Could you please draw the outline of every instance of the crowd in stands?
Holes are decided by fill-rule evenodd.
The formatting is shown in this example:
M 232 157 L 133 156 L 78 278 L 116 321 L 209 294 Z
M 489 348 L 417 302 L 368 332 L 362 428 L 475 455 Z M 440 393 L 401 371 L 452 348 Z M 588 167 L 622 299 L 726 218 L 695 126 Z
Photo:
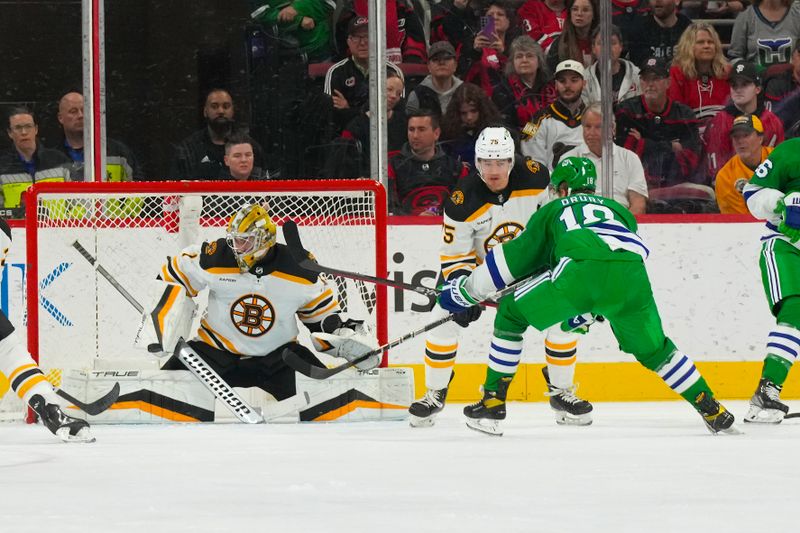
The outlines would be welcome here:
M 784 0 L 386 0 L 386 95 L 388 130 L 390 211 L 402 215 L 438 215 L 451 187 L 474 167 L 474 142 L 483 127 L 501 125 L 512 131 L 520 156 L 551 170 L 563 156 L 580 155 L 601 163 L 601 99 L 612 98 L 614 114 L 614 190 L 609 194 L 636 212 L 704 212 L 747 213 L 740 190 L 775 145 L 800 133 L 800 2 Z M 274 5 L 252 0 L 252 20 L 275 43 L 293 50 L 308 68 L 304 87 L 284 87 L 297 102 L 267 131 L 290 131 L 283 144 L 251 138 L 249 125 L 237 120 L 237 107 L 229 91 L 219 87 L 208 92 L 203 109 L 206 126 L 173 144 L 171 171 L 159 179 L 238 180 L 369 177 L 369 63 L 367 0 L 292 0 Z M 58 120 L 64 131 L 62 143 L 51 149 L 38 144 L 36 118 L 28 108 L 13 108 L 8 115 L 7 130 L 14 147 L 0 158 L 0 185 L 4 208 L 19 215 L 21 192 L 36 180 L 83 180 L 83 96 L 69 91 L 59 102 Z M 108 181 L 146 179 L 141 164 L 123 141 L 107 139 Z M 610 88 L 602 88 L 597 59 L 602 49 L 598 10 L 602 1 L 610 1 L 612 14 Z M 316 164 L 310 174 L 299 173 L 283 160 L 289 149 Z

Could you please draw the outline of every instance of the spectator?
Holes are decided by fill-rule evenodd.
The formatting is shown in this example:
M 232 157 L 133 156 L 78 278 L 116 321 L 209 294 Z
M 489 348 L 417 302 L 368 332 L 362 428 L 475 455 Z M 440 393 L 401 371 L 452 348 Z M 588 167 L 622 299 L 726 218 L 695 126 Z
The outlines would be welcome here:
M 554 102 L 557 96 L 554 83 L 549 73 L 542 48 L 529 35 L 521 35 L 512 42 L 505 70 L 506 75 L 492 93 L 492 98 L 510 132 L 519 132 L 538 110 Z
M 478 86 L 470 83 L 464 83 L 456 91 L 442 119 L 442 140 L 441 144 L 445 152 L 464 163 L 470 165 L 474 162 L 475 154 L 474 150 L 475 143 L 480 132 L 489 125 L 496 124 L 501 121 L 501 116 L 495 105 Z
M 330 156 L 326 177 L 339 177 L 346 178 L 370 176 L 370 112 L 368 108 L 364 108 L 345 128 L 342 134 L 341 142 L 335 144 Z M 407 139 L 407 120 L 405 111 L 400 104 L 404 90 L 404 81 L 394 70 L 387 70 L 386 92 L 387 100 L 387 144 L 389 155 L 400 150 Z
M 555 69 L 556 65 L 562 61 L 569 59 L 577 61 L 588 67 L 592 61 L 592 33 L 598 25 L 598 7 L 597 0 L 567 0 L 567 7 L 569 15 L 565 21 L 561 34 L 554 39 L 547 56 L 548 65 L 551 69 Z
M 545 53 L 549 51 L 554 39 L 559 35 L 569 12 L 566 7 L 566 0 L 528 0 L 519 7 L 517 13 L 524 31 L 541 46 Z
M 689 107 L 668 97 L 670 81 L 667 65 L 663 59 L 654 57 L 646 60 L 640 68 L 640 83 L 642 94 L 639 98 L 632 98 L 619 103 L 617 110 L 617 144 L 636 152 L 642 161 L 651 196 L 654 188 L 666 187 L 686 182 L 693 178 L 699 162 L 700 142 L 697 119 Z
M 455 76 L 456 68 L 456 51 L 448 41 L 439 41 L 430 46 L 428 57 L 428 67 L 429 73 L 407 97 L 406 109 L 409 114 L 413 114 L 421 108 L 436 110 L 443 114 L 456 89 L 462 84 L 462 80 Z
M 722 52 L 722 46 L 718 35 L 711 24 L 697 22 L 690 25 L 683 34 L 678 43 L 670 72 L 669 96 L 673 100 L 689 106 L 701 122 L 700 126 L 701 132 L 710 119 L 720 111 L 728 101 L 730 90 L 728 79 L 730 67 Z
M 445 153 L 437 143 L 441 133 L 438 114 L 429 110 L 421 110 L 408 119 L 408 140 L 399 152 L 389 159 L 388 171 L 390 183 L 389 188 L 389 203 L 391 213 L 398 215 L 421 215 L 432 216 L 441 214 L 443 203 L 458 180 L 468 174 L 468 167 Z
M 385 13 L 386 23 L 386 48 L 387 60 L 393 63 L 424 63 L 426 59 L 426 42 L 424 30 L 419 14 L 415 12 L 412 0 L 386 0 L 386 9 Z M 340 54 L 347 49 L 352 50 L 349 42 L 350 30 L 353 20 L 360 18 L 366 19 L 368 15 L 368 0 L 343 0 L 339 16 L 335 21 L 336 43 Z
M 611 0 L 612 16 L 612 24 L 616 26 L 620 29 L 622 35 L 623 53 L 627 57 L 629 49 L 629 39 L 633 32 L 636 25 L 641 23 L 642 17 L 651 15 L 652 9 L 648 0 Z
M 730 133 L 732 143 L 736 154 L 726 163 L 722 167 L 716 176 L 715 191 L 720 213 L 727 214 L 748 214 L 749 212 L 742 194 L 744 187 L 753 175 L 756 169 L 769 155 L 774 148 L 763 146 L 764 130 L 760 120 L 756 115 L 741 115 L 734 120 Z
M 60 99 L 57 118 L 62 127 L 64 135 L 64 140 L 57 148 L 73 162 L 70 168 L 71 181 L 84 181 L 88 178 L 84 174 L 84 97 L 78 92 L 68 92 Z M 121 142 L 109 137 L 106 141 L 106 172 L 104 176 L 104 181 L 118 182 L 135 180 L 140 181 L 145 179 L 144 172 L 130 148 Z M 91 181 L 93 177 L 89 176 L 87 181 Z
M 692 20 L 677 11 L 680 0 L 649 0 L 652 8 L 652 14 L 642 19 L 633 28 L 631 34 L 627 36 L 628 40 L 629 59 L 636 65 L 641 67 L 642 62 L 649 57 L 663 58 L 668 62 L 672 60 L 675 47 L 686 28 L 690 27 Z
M 224 162 L 225 143 L 229 136 L 248 133 L 245 124 L 236 124 L 234 103 L 230 94 L 227 90 L 216 88 L 209 91 L 206 97 L 203 112 L 207 126 L 195 132 L 175 146 L 175 153 L 171 166 L 169 179 L 180 180 L 214 180 L 223 178 L 228 174 Z M 263 167 L 263 157 L 261 148 L 257 143 L 254 147 L 256 166 Z
M 737 17 L 734 25 L 728 54 L 733 62 L 744 61 L 754 63 L 763 68 L 776 64 L 788 63 L 794 46 L 800 36 L 800 5 L 790 0 L 754 0 L 753 4 Z
M 692 20 L 707 19 L 711 19 L 712 21 L 723 20 L 733 21 L 744 9 L 750 0 L 696 0 L 692 1 L 683 1 L 681 7 L 681 12 Z M 723 42 L 730 43 L 732 24 L 714 24 Z
M 480 28 L 480 16 L 482 0 L 442 0 L 437 3 L 431 3 L 430 42 L 434 44 L 441 41 L 448 41 L 456 51 L 457 63 L 461 55 L 464 45 L 473 41 Z
M 788 95 L 774 108 L 774 112 L 782 122 L 786 139 L 800 136 L 800 90 L 792 92 Z
M 0 191 L 5 209 L 10 210 L 5 214 L 21 219 L 24 215 L 23 193 L 35 182 L 43 181 L 54 182 L 64 182 L 70 180 L 69 168 L 71 160 L 59 151 L 42 147 L 38 141 L 38 125 L 32 112 L 25 107 L 14 107 L 9 111 L 7 133 L 13 144 L 12 148 L 0 158 Z
M 514 19 L 514 11 L 505 0 L 488 0 L 485 15 L 486 19 L 493 19 L 493 32 L 487 35 L 485 31 L 478 32 L 471 44 L 471 49 L 465 49 L 461 56 L 458 72 L 464 73 L 464 81 L 470 82 L 480 86 L 490 98 L 496 85 L 500 84 L 503 74 L 503 69 L 507 61 L 507 51 L 517 34 L 514 30 L 516 23 Z
M 766 105 L 770 109 L 792 92 L 796 92 L 800 85 L 800 39 L 796 39 L 790 62 L 787 64 L 778 64 L 770 66 L 764 74 L 764 92 Z
M 332 37 L 331 17 L 336 5 L 335 0 L 294 0 L 287 2 L 279 2 L 271 4 L 265 4 L 252 13 L 251 17 L 260 22 L 267 28 L 271 29 L 274 35 L 284 40 L 288 38 L 297 40 L 298 50 L 306 55 L 308 62 L 322 62 L 330 59 L 332 51 L 331 47 Z
M 613 194 L 609 195 L 602 190 L 602 183 L 598 183 L 596 191 L 598 195 L 609 196 L 627 208 L 634 214 L 645 214 L 648 195 L 648 190 L 643 167 L 637 154 L 621 146 L 612 145 L 613 155 L 613 173 L 612 178 Z M 594 102 L 589 104 L 583 114 L 582 121 L 582 128 L 583 142 L 571 150 L 562 155 L 562 159 L 568 157 L 584 157 L 589 159 L 594 163 L 597 170 L 598 177 L 602 175 L 602 108 L 600 102 Z
M 585 107 L 582 98 L 582 93 L 585 87 L 585 71 L 581 63 L 573 60 L 565 60 L 557 66 L 555 74 L 555 83 L 557 94 L 557 100 L 548 106 L 539 110 L 525 126 L 522 131 L 521 151 L 526 157 L 542 163 L 551 171 L 562 153 L 580 144 L 583 140 L 580 125 L 583 111 Z
M 760 123 L 763 127 L 761 132 L 765 146 L 773 147 L 784 140 L 784 130 L 780 119 L 774 114 L 764 108 L 761 97 L 761 81 L 754 64 L 741 62 L 733 67 L 730 78 L 730 92 L 731 100 L 724 109 L 713 118 L 703 134 L 703 139 L 706 150 L 707 170 L 709 178 L 713 180 L 722 165 L 730 159 L 734 152 L 731 142 L 731 130 L 735 117 L 754 114 L 760 118 Z
M 611 70 L 612 94 L 614 105 L 623 100 L 640 95 L 639 78 L 639 68 L 629 61 L 620 58 L 623 46 L 621 30 L 612 24 L 611 29 L 611 57 L 612 61 Z M 598 27 L 593 32 L 592 40 L 593 44 L 593 53 L 596 60 L 587 71 L 586 89 L 583 94 L 584 101 L 588 103 L 598 101 L 602 98 L 598 68 L 598 62 L 602 50 L 600 28 Z
M 368 21 L 366 17 L 356 17 L 350 19 L 347 42 L 350 50 L 350 56 L 331 66 L 326 73 L 324 84 L 324 92 L 331 96 L 334 110 L 334 120 L 338 128 L 337 132 L 342 130 L 360 111 L 369 101 L 369 86 L 367 77 L 369 70 Z M 400 69 L 393 62 L 387 62 L 387 67 L 392 69 L 402 76 Z
M 255 159 L 254 144 L 252 139 L 243 135 L 237 135 L 229 138 L 226 142 L 224 146 L 225 153 L 224 158 L 224 163 L 228 170 L 227 179 L 238 181 L 258 181 L 272 178 L 268 172 L 263 171 L 254 164 Z

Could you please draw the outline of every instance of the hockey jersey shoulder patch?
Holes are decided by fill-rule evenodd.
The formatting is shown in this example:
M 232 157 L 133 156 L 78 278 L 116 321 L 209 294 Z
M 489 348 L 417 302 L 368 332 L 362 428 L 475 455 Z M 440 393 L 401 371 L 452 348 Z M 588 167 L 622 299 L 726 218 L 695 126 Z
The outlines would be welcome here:
M 477 211 L 487 204 L 489 200 L 486 193 L 488 190 L 475 170 L 468 175 L 460 180 L 448 199 L 446 200 L 444 210 L 448 217 L 455 221 L 460 222 L 465 221 Z
M 227 244 L 225 238 L 221 238 L 214 241 L 206 242 L 201 246 L 200 267 L 204 270 L 212 272 L 219 270 L 222 271 L 230 269 L 232 273 L 240 271 L 237 261 L 233 252 Z
M 302 267 L 295 259 L 290 252 L 287 246 L 283 244 L 275 244 L 275 254 L 269 262 L 264 265 L 258 263 L 251 268 L 251 273 L 258 275 L 262 275 L 257 269 L 263 266 L 264 270 L 263 274 L 269 274 L 293 282 L 306 285 L 315 283 L 320 275 L 316 272 Z M 313 256 L 309 255 L 312 260 Z

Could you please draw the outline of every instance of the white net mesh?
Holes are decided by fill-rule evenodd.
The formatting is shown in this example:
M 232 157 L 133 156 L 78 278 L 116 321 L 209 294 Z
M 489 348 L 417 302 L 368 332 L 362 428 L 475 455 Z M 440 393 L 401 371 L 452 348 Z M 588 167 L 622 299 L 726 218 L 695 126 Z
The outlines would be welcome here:
M 167 256 L 175 255 L 185 246 L 223 237 L 230 216 L 247 203 L 263 204 L 279 227 L 289 218 L 297 222 L 303 244 L 323 265 L 373 275 L 386 275 L 379 257 L 381 248 L 385 256 L 385 208 L 380 187 L 370 180 L 359 182 L 342 181 L 230 183 L 222 191 L 219 184 L 184 183 L 162 184 L 76 184 L 73 191 L 67 185 L 37 187 L 35 224 L 27 221 L 27 232 L 36 231 L 34 251 L 39 290 L 35 296 L 28 295 L 28 311 L 31 318 L 37 315 L 32 306 L 38 298 L 38 321 L 28 320 L 34 338 L 38 340 L 39 365 L 46 369 L 154 368 L 159 361 L 135 343 L 142 316 L 132 299 L 149 313 L 162 286 L 155 280 Z M 385 338 L 385 304 L 375 286 L 336 277 L 339 301 L 349 317 L 363 319 Z M 100 265 L 132 297 L 126 299 L 95 266 Z M 77 241 L 96 262 L 94 267 L 75 247 Z M 278 242 L 285 242 L 279 230 Z

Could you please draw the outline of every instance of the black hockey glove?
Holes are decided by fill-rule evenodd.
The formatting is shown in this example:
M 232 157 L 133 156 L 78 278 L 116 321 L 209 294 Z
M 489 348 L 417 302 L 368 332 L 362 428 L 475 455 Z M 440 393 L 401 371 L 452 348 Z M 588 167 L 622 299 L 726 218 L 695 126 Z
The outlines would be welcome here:
M 463 311 L 455 314 L 453 319 L 460 327 L 465 328 L 471 323 L 479 319 L 483 310 L 483 308 L 479 305 L 474 305 L 470 307 Z

